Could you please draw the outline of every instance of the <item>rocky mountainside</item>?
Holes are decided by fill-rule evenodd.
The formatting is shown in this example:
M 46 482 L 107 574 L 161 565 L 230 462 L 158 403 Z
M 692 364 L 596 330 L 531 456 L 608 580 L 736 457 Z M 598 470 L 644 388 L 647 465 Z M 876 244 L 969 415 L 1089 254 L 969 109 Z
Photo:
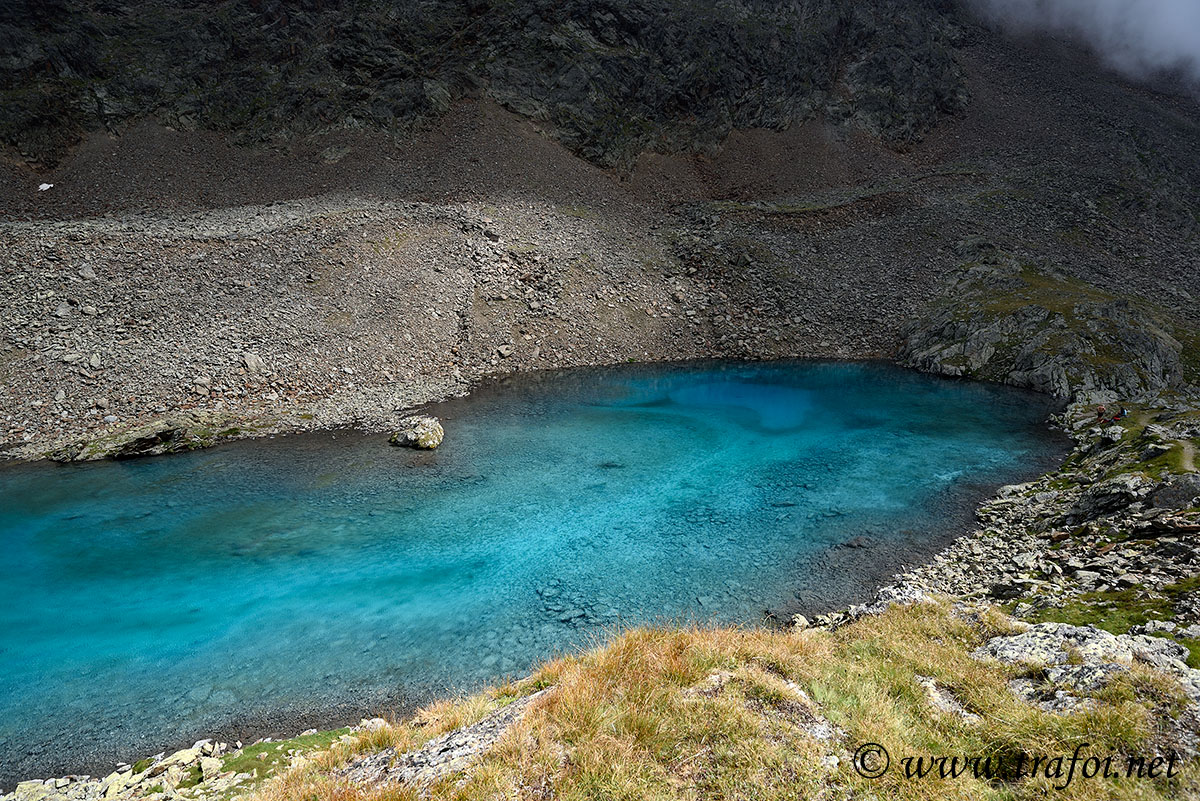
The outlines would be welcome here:
M 679 151 L 714 147 L 734 128 L 782 128 L 818 114 L 854 119 L 893 143 L 915 142 L 942 114 L 963 112 L 967 91 L 951 46 L 962 35 L 945 0 L 851 2 L 840 0 L 794 2 L 689 0 L 584 0 L 364 2 L 357 0 L 253 0 L 165 2 L 161 0 L 20 0 L 0 8 L 0 139 L 34 162 L 53 165 L 86 131 L 122 132 L 135 119 L 150 118 L 177 128 L 229 131 L 241 142 L 280 142 L 312 132 L 369 128 L 403 133 L 444 113 L 467 92 L 481 92 L 522 115 L 547 122 L 571 150 L 600 165 L 625 164 L 646 148 Z
M 5 4 L 0 113 L 12 144 L 0 157 L 0 448 L 11 454 L 98 453 L 144 437 L 195 446 L 219 435 L 347 424 L 383 427 L 409 407 L 459 391 L 491 373 L 619 361 L 707 357 L 899 357 L 927 369 L 1018 383 L 1064 395 L 1095 388 L 1126 395 L 1190 382 L 1197 313 L 1200 114 L 1194 101 L 1126 83 L 1060 42 L 1010 42 L 939 3 L 793 4 L 454 5 L 418 4 L 409 16 L 382 4 Z M 441 101 L 381 102 L 394 121 L 365 113 L 381 95 L 419 90 Z M 437 59 L 413 48 L 438 36 Z M 602 133 L 617 118 L 630 136 Z

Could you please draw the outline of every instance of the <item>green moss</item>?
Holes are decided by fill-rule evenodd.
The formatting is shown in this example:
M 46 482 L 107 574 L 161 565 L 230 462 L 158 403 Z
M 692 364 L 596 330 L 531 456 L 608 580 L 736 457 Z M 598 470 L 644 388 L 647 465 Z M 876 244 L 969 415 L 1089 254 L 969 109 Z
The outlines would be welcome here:
M 343 735 L 350 732 L 350 728 L 343 728 L 271 742 L 266 742 L 248 746 L 223 758 L 222 772 L 247 773 L 258 778 L 263 778 L 278 767 L 285 766 L 290 762 L 289 751 L 297 751 L 306 752 L 327 749 Z
M 1189 667 L 1196 669 L 1200 669 L 1200 638 L 1175 637 L 1176 641 L 1188 648 L 1189 656 L 1186 662 Z
M 1075 625 L 1092 625 L 1115 634 L 1124 634 L 1135 626 L 1142 625 L 1151 620 L 1170 620 L 1174 615 L 1171 599 L 1142 591 L 1126 590 L 1086 593 L 1066 600 L 1059 606 L 1036 611 L 1030 618 L 1032 622 L 1057 622 Z
M 559 212 L 566 216 L 573 217 L 579 219 L 592 219 L 596 217 L 595 212 L 587 208 L 572 206 L 559 207 Z
M 1160 595 L 1137 590 L 1128 590 L 1088 593 L 1069 599 L 1057 607 L 1037 611 L 1029 617 L 1031 622 L 1059 622 L 1074 625 L 1092 625 L 1115 634 L 1124 634 L 1136 626 L 1143 625 L 1152 620 L 1173 620 L 1174 606 L 1183 594 L 1200 591 L 1200 574 L 1162 588 Z M 1175 641 L 1185 646 L 1190 653 L 1186 663 L 1191 667 L 1200 669 L 1200 638 L 1188 638 L 1175 636 L 1166 632 L 1157 632 L 1153 635 Z
M 134 763 L 132 767 L 132 773 L 136 775 L 137 774 L 144 773 L 153 763 L 153 758 L 145 758 Z
M 1200 574 L 1166 586 L 1162 590 L 1173 600 L 1177 600 L 1182 594 L 1193 592 L 1200 590 Z
M 178 784 L 176 789 L 184 789 L 196 786 L 203 781 L 203 774 L 199 765 L 195 765 L 190 768 L 185 776 Z

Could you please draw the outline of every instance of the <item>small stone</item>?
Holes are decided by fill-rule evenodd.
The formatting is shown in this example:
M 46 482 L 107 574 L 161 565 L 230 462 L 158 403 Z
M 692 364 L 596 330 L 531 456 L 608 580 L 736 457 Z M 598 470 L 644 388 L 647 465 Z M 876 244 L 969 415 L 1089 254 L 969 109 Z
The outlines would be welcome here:
M 362 719 L 357 727 L 359 730 L 370 731 L 375 731 L 387 728 L 388 724 L 387 721 L 381 718 L 374 718 L 370 719 Z
M 248 374 L 253 375 L 258 375 L 266 372 L 266 364 L 264 359 L 257 353 L 248 351 L 242 354 L 242 362 L 245 367 Z
M 81 278 L 85 280 L 93 280 L 97 278 L 97 275 L 93 268 L 90 264 L 85 264 L 79 269 L 78 273 Z
M 502 344 L 496 348 L 496 353 L 502 358 L 506 358 L 512 355 L 515 347 L 511 344 Z

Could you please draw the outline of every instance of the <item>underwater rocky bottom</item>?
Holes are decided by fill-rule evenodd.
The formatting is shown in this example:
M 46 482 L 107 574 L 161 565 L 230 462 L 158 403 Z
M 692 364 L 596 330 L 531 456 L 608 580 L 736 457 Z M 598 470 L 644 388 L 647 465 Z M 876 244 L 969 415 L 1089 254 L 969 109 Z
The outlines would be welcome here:
M 385 436 L 332 432 L 247 441 L 184 455 L 68 466 L 40 464 L 0 467 L 0 545 L 8 561 L 0 577 L 0 778 L 4 787 L 32 775 L 107 771 L 113 764 L 215 734 L 233 738 L 357 720 L 359 714 L 401 709 L 440 693 L 526 672 L 533 663 L 586 644 L 615 627 L 655 622 L 761 623 L 767 613 L 816 612 L 862 599 L 903 564 L 928 557 L 968 524 L 976 502 L 998 485 L 1030 477 L 1053 465 L 1067 448 L 1045 425 L 1054 403 L 1044 397 L 1002 387 L 934 378 L 877 363 L 797 362 L 747 363 L 707 362 L 571 370 L 514 376 L 429 409 L 443 420 L 447 439 L 432 453 L 389 447 Z

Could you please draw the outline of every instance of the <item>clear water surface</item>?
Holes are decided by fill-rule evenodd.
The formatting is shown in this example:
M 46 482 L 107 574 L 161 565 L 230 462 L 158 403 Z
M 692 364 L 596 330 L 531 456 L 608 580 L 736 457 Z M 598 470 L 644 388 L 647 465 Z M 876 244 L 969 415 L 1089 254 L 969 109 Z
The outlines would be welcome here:
M 435 408 L 447 430 L 445 445 L 431 454 L 389 447 L 384 437 L 341 432 L 243 442 L 186 455 L 75 466 L 29 465 L 0 468 L 0 598 L 0 775 L 5 781 L 46 771 L 99 769 L 211 733 L 252 734 L 346 720 L 523 671 L 616 625 L 684 619 L 757 624 L 766 611 L 813 610 L 860 599 L 905 561 L 929 555 L 966 521 L 983 491 L 1044 469 L 1063 449 L 1045 430 L 1048 401 L 1021 391 L 937 379 L 871 363 L 806 363 L 629 366 L 517 377 Z

